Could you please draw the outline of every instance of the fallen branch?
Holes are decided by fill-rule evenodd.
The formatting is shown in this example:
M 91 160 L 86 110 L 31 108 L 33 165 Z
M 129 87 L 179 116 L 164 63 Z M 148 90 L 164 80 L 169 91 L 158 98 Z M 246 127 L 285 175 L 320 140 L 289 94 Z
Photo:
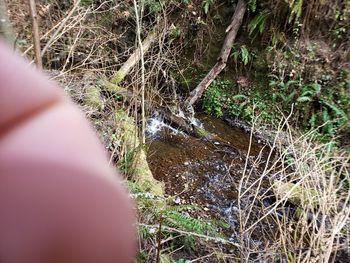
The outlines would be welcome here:
M 142 41 L 142 43 L 134 52 L 123 65 L 113 76 L 111 79 L 111 83 L 116 84 L 120 83 L 135 65 L 140 61 L 142 56 L 141 54 L 145 54 L 148 51 L 152 44 L 157 38 L 159 34 L 158 31 L 158 26 L 155 26 L 150 32 L 146 38 Z
M 245 0 L 239 0 L 230 24 L 226 30 L 227 34 L 219 56 L 217 62 L 211 70 L 205 77 L 191 93 L 185 102 L 185 109 L 191 109 L 193 104 L 200 98 L 205 90 L 220 73 L 226 66 L 226 65 L 231 49 L 243 20 L 244 15 L 246 11 L 247 7 Z
M 187 134 L 198 138 L 210 140 L 215 140 L 216 136 L 203 128 L 190 122 L 186 119 L 173 113 L 167 108 L 160 108 L 162 109 L 158 109 L 158 111 L 162 116 L 163 117 L 165 122 L 169 124 L 169 125 L 186 133 Z

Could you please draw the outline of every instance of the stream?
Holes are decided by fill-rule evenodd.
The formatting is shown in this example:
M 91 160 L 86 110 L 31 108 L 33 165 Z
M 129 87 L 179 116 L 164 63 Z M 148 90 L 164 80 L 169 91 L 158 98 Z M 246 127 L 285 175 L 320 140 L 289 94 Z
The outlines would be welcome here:
M 159 116 L 149 120 L 147 128 L 148 144 L 148 161 L 152 172 L 155 178 L 165 183 L 165 189 L 168 196 L 176 196 L 174 203 L 179 204 L 189 204 L 199 207 L 207 217 L 223 220 L 231 226 L 231 230 L 226 235 L 230 241 L 236 242 L 238 238 L 239 217 L 238 200 L 238 187 L 244 170 L 251 175 L 249 180 L 255 181 L 259 176 L 259 172 L 265 164 L 269 150 L 255 139 L 250 143 L 250 135 L 238 128 L 232 127 L 222 120 L 203 114 L 197 114 L 196 118 L 201 122 L 206 130 L 215 135 L 220 141 L 200 139 L 187 135 L 171 127 L 163 122 Z M 258 246 L 262 245 L 261 231 L 255 231 L 252 240 Z M 248 195 L 240 201 L 241 208 L 248 206 L 251 199 Z M 260 216 L 252 214 L 251 219 Z M 261 160 L 255 165 L 256 158 Z M 250 150 L 248 154 L 249 144 Z

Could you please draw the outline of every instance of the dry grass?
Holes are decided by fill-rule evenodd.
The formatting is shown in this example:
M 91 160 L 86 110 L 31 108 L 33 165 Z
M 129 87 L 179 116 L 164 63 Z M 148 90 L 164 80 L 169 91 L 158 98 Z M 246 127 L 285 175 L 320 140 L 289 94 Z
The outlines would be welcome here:
M 349 254 L 349 230 L 350 208 L 349 204 L 350 192 L 348 186 L 349 179 L 350 157 L 349 153 L 342 152 L 330 142 L 325 144 L 314 143 L 310 140 L 313 132 L 296 138 L 288 124 L 288 118 L 281 123 L 263 171 L 258 180 L 251 182 L 251 172 L 246 169 L 240 181 L 239 194 L 240 227 L 239 240 L 244 249 L 240 250 L 241 258 L 253 258 L 262 260 L 266 262 L 274 262 L 278 260 L 286 262 L 333 262 L 336 257 L 336 252 L 346 250 Z M 276 182 L 280 184 L 285 183 L 288 187 L 278 192 Z M 252 241 L 258 235 L 263 242 L 258 245 Z M 265 201 L 273 197 L 274 201 L 266 205 Z M 284 138 L 282 146 L 279 139 Z M 342 260 L 339 253 L 337 260 Z M 287 136 L 287 144 L 284 143 Z

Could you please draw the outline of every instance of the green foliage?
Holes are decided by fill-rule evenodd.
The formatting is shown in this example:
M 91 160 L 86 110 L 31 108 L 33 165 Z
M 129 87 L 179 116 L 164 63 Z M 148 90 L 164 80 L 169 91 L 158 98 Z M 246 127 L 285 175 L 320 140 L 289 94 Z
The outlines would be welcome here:
M 298 125 L 304 129 L 316 129 L 318 139 L 327 140 L 336 135 L 339 130 L 348 122 L 347 107 L 350 97 L 344 92 L 340 92 L 336 89 L 329 89 L 323 88 L 321 84 L 317 82 L 309 83 L 305 83 L 300 79 L 293 80 L 293 79 L 286 81 L 275 75 L 270 75 L 270 85 L 272 93 L 272 102 L 288 114 L 293 103 L 297 106 L 294 109 L 295 116 L 298 116 Z
M 271 37 L 271 48 L 272 50 L 276 49 L 279 45 L 285 46 L 287 41 L 286 38 L 285 33 L 277 30 L 274 30 Z
M 291 9 L 291 12 L 289 18 L 289 23 L 293 21 L 294 19 L 297 20 L 301 17 L 302 12 L 303 0 L 293 0 L 290 5 Z
M 268 122 L 272 122 L 274 118 L 274 114 L 271 109 L 271 108 L 267 102 L 269 95 L 263 95 L 258 92 L 254 94 L 250 94 L 249 91 L 244 91 L 243 94 L 233 94 L 232 83 L 225 81 L 215 81 L 207 88 L 203 96 L 203 106 L 206 112 L 217 117 L 221 117 L 223 114 L 225 112 L 233 117 L 239 117 L 244 119 L 249 122 L 253 119 L 254 114 L 259 115 L 261 119 Z
M 163 210 L 162 213 L 164 219 L 163 224 L 169 227 L 174 228 L 191 233 L 210 236 L 212 237 L 223 238 L 221 233 L 219 227 L 223 227 L 228 228 L 229 226 L 227 224 L 220 221 L 209 220 L 207 219 L 196 218 L 192 216 L 187 213 L 183 213 L 183 210 L 186 209 L 186 206 L 182 207 L 169 207 Z M 196 245 L 194 236 L 190 234 L 181 238 L 176 241 L 175 247 L 184 246 L 186 250 L 190 251 L 194 251 Z
M 251 35 L 258 30 L 258 31 L 261 35 L 264 31 L 266 26 L 267 19 L 269 18 L 270 14 L 270 12 L 268 11 L 263 11 L 257 15 L 249 22 L 248 27 L 249 34 Z
M 217 226 L 215 225 L 210 221 L 202 219 L 198 219 L 190 216 L 187 214 L 182 214 L 181 211 L 177 211 L 172 209 L 167 209 L 163 212 L 163 216 L 165 217 L 164 221 L 167 226 L 173 227 L 182 230 L 199 234 L 212 236 L 217 237 L 221 237 L 221 234 L 220 234 Z
M 230 56 L 232 58 L 233 58 L 236 63 L 239 61 L 243 63 L 244 65 L 245 66 L 253 60 L 256 56 L 255 52 L 252 52 L 254 51 L 248 49 L 247 46 L 243 45 L 242 46 L 238 48 L 234 47 L 232 48 L 232 52 Z
M 182 259 L 178 259 L 180 260 L 173 260 L 172 263 L 190 263 L 193 261 Z
M 151 14 L 159 14 L 162 10 L 162 5 L 161 0 L 142 0 L 145 8 Z
M 94 0 L 81 0 L 81 5 L 86 6 L 93 4 Z
M 256 11 L 257 7 L 257 0 L 249 0 L 248 5 L 249 11 L 254 12 Z
M 127 152 L 127 153 L 123 158 L 118 161 L 118 167 L 122 173 L 126 175 L 130 175 L 130 174 L 132 170 L 133 161 L 135 154 L 136 153 L 138 149 L 134 149 L 131 151 Z
M 215 0 L 203 0 L 202 3 L 202 7 L 205 14 L 208 14 L 210 6 L 213 5 Z
M 312 129 L 319 127 L 320 139 L 325 139 L 330 138 L 336 135 L 338 130 L 342 127 L 348 122 L 348 118 L 347 113 L 342 109 L 346 106 L 341 104 L 341 100 L 337 100 L 335 94 L 331 93 L 322 92 L 321 85 L 317 83 L 311 83 L 313 84 L 305 85 L 302 89 L 301 95 L 296 99 L 299 104 L 297 109 L 302 112 L 308 119 L 309 128 Z M 304 109 L 311 109 L 311 115 L 304 112 Z M 341 92 L 341 97 L 348 97 L 348 96 Z M 344 100 L 345 103 L 348 100 Z
M 84 6 L 91 5 L 93 2 L 93 0 L 81 0 L 81 5 L 86 5 Z
M 298 97 L 297 102 L 312 102 L 315 97 L 320 95 L 321 89 L 321 85 L 317 83 L 313 83 L 308 85 L 303 86 L 301 93 L 302 94 Z
M 276 116 L 280 114 L 281 109 L 286 115 L 289 114 L 293 104 L 294 109 L 291 121 L 302 129 L 307 130 L 316 130 L 315 138 L 322 140 L 329 140 L 338 134 L 340 130 L 347 127 L 349 121 L 348 116 L 349 111 L 350 97 L 346 90 L 348 83 L 346 74 L 339 79 L 338 88 L 327 89 L 319 82 L 306 83 L 300 78 L 285 80 L 277 75 L 270 74 L 269 89 L 261 93 L 256 88 L 252 92 L 245 90 L 240 94 L 233 94 L 232 83 L 226 81 L 218 80 L 213 82 L 204 93 L 203 98 L 203 106 L 205 111 L 209 114 L 219 117 L 226 113 L 233 117 L 241 118 L 249 122 L 252 121 L 254 115 L 260 117 L 260 119 L 266 123 L 272 124 L 277 121 Z
M 245 112 L 244 110 L 249 102 L 247 97 L 244 95 L 236 95 L 229 98 L 228 111 L 232 116 L 237 117 L 244 115 L 243 113 Z
M 169 39 L 168 44 L 170 45 L 177 39 L 181 36 L 181 33 L 182 31 L 180 27 L 174 27 L 176 28 L 172 29 L 169 35 Z
M 221 117 L 223 114 L 223 110 L 222 112 L 225 102 L 226 98 L 226 94 L 225 96 L 227 90 L 230 85 L 230 81 L 222 81 L 214 80 L 211 85 L 207 88 L 203 96 L 203 106 L 206 112 L 217 117 Z
M 194 233 L 202 235 L 207 235 L 212 237 L 223 238 L 220 228 L 229 228 L 229 225 L 224 222 L 217 220 L 211 220 L 194 217 L 186 211 L 195 211 L 197 208 L 191 205 L 174 205 L 165 204 L 164 200 L 148 192 L 135 183 L 128 181 L 128 187 L 138 205 L 138 210 L 140 215 L 146 215 L 149 221 L 153 221 L 157 226 L 159 223 L 159 218 L 163 218 L 162 224 L 164 227 L 172 228 L 188 232 L 188 234 L 172 240 L 169 246 L 175 249 L 183 246 L 189 251 L 194 250 L 196 245 L 195 238 L 191 233 Z M 151 229 L 145 226 L 141 226 L 139 229 L 139 235 L 144 240 L 148 238 L 154 238 L 158 230 L 156 229 Z M 173 235 L 172 231 L 170 231 L 164 228 L 162 232 L 164 239 Z

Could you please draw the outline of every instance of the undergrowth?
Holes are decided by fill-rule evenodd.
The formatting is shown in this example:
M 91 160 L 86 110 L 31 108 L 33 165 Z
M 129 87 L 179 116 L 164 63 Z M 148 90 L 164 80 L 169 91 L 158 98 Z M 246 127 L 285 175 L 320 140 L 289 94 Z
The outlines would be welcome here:
M 241 252 L 241 256 L 245 258 L 249 257 L 267 262 L 330 262 L 344 260 L 337 251 L 347 250 L 349 240 L 350 192 L 347 186 L 349 178 L 349 154 L 334 146 L 332 142 L 316 144 L 312 142 L 315 130 L 300 136 L 295 136 L 288 123 L 288 118 L 281 121 L 266 164 L 258 180 L 251 182 L 251 171 L 245 170 L 239 184 L 239 195 L 238 200 L 240 224 L 239 239 L 244 248 Z M 261 225 L 270 225 L 269 229 L 265 229 L 263 244 L 257 246 L 249 239 L 259 230 Z M 252 218 L 252 211 L 256 210 L 258 206 L 262 209 L 260 217 Z M 279 152 L 278 156 L 272 154 L 275 148 Z M 272 203 L 265 202 L 273 196 Z M 265 181 L 268 181 L 270 186 L 266 188 Z M 281 130 L 287 130 L 287 138 L 285 138 L 285 133 Z M 288 144 L 280 143 L 287 139 Z M 254 256 L 255 249 L 260 252 Z M 254 162 L 259 163 L 258 158 Z
M 306 132 L 310 130 L 315 130 L 317 139 L 326 141 L 332 139 L 337 136 L 345 129 L 349 129 L 349 107 L 350 97 L 345 88 L 349 84 L 347 79 L 339 79 L 338 86 L 332 88 L 321 82 L 323 81 L 306 83 L 300 79 L 286 81 L 275 75 L 269 75 L 269 87 L 264 90 L 257 86 L 243 90 L 236 94 L 237 86 L 230 81 L 222 80 L 214 81 L 205 92 L 203 98 L 203 107 L 206 112 L 217 117 L 222 117 L 225 113 L 232 117 L 237 117 L 245 120 L 250 123 L 255 114 L 260 116 L 259 122 L 265 125 L 274 126 L 276 125 L 281 112 L 286 115 L 293 105 L 295 109 L 290 121 L 295 126 Z
M 139 237 L 142 242 L 138 255 L 137 262 L 153 262 L 157 253 L 160 253 L 161 262 L 188 262 L 184 259 L 177 259 L 173 257 L 174 251 L 182 250 L 192 254 L 202 243 L 201 239 L 205 242 L 212 241 L 226 243 L 222 230 L 230 226 L 223 221 L 203 218 L 197 213 L 197 207 L 190 205 L 182 205 L 174 203 L 175 197 L 171 197 L 167 198 L 156 196 L 148 192 L 141 188 L 136 184 L 129 181 L 128 185 L 134 199 L 137 204 L 139 217 Z

